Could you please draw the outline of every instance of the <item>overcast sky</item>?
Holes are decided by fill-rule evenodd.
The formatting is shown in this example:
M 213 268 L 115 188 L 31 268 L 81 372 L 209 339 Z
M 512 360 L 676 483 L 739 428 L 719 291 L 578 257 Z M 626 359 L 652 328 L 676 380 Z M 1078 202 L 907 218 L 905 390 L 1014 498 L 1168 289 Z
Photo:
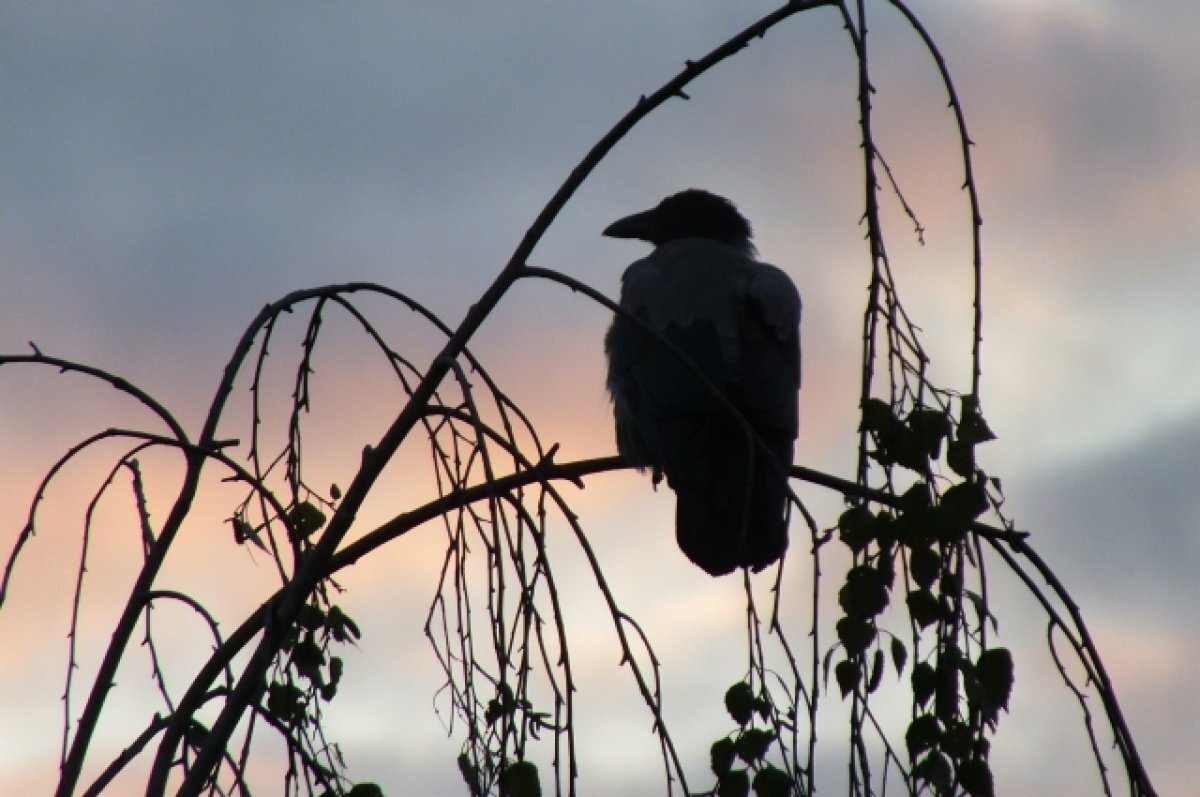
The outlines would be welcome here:
M 42 351 L 108 368 L 155 394 L 195 429 L 240 331 L 264 304 L 298 288 L 357 279 L 405 290 L 453 324 L 463 316 L 572 166 L 632 103 L 772 6 L 759 2 L 620 2 L 577 4 L 515 0 L 498 3 L 9 3 L 0 13 L 0 352 Z M 1083 606 L 1160 793 L 1185 795 L 1196 783 L 1200 701 L 1195 685 L 1200 529 L 1191 499 L 1200 458 L 1200 157 L 1200 56 L 1194 42 L 1200 9 L 1192 0 L 965 0 L 914 4 L 944 52 L 968 116 L 983 206 L 985 269 L 983 410 L 1000 438 L 981 451 L 983 467 L 1004 480 L 1008 511 Z M 798 463 L 850 476 L 854 457 L 859 337 L 868 263 L 862 240 L 853 58 L 837 13 L 825 8 L 791 19 L 643 122 L 573 199 L 532 259 L 616 296 L 621 269 L 645 248 L 598 235 L 609 222 L 689 185 L 732 197 L 754 224 L 761 256 L 791 273 L 805 297 L 805 367 Z M 969 219 L 947 99 L 915 37 L 879 2 L 872 35 L 880 145 L 927 234 L 919 248 L 897 214 L 889 230 L 897 278 L 943 385 L 969 388 Z M 709 743 L 722 731 L 719 691 L 740 676 L 742 593 L 735 579 L 707 580 L 673 549 L 670 495 L 630 473 L 597 478 L 575 506 L 628 609 L 643 618 L 664 659 L 669 705 L 701 783 Z M 355 777 L 378 780 L 391 795 L 455 786 L 457 745 L 433 714 L 436 664 L 420 633 L 441 536 L 401 540 L 347 582 L 368 636 L 346 664 L 363 685 L 330 711 Z M 0 780 L 41 794 L 56 772 L 68 612 L 83 507 L 97 483 L 92 470 L 66 473 L 49 530 L 35 539 L 0 617 Z M 522 284 L 489 322 L 474 348 L 565 460 L 613 453 L 600 347 L 607 312 L 559 287 Z M 1013 716 L 1000 724 L 1001 793 L 1098 794 L 1077 715 L 1045 656 L 1044 627 L 1017 582 L 995 578 L 1003 641 L 1019 653 Z M 131 422 L 127 404 L 74 379 L 7 368 L 0 372 L 0 545 L 15 539 L 37 480 L 58 454 L 90 431 Z M 597 700 L 583 718 L 585 794 L 659 789 L 657 755 L 635 704 Z M 318 373 L 350 445 L 329 460 L 348 469 L 395 409 L 374 399 L 366 346 L 347 337 Z M 581 622 L 579 659 L 596 692 L 635 695 L 604 627 Z M 96 541 L 94 639 L 103 640 L 104 597 L 119 597 L 135 540 Z M 221 558 L 196 532 L 173 576 L 237 594 Z M 804 484 L 800 496 L 831 526 L 840 502 Z M 415 359 L 433 355 L 431 337 L 412 332 Z M 112 727 L 139 728 L 146 716 L 132 710 Z M 379 518 L 405 509 L 382 502 Z

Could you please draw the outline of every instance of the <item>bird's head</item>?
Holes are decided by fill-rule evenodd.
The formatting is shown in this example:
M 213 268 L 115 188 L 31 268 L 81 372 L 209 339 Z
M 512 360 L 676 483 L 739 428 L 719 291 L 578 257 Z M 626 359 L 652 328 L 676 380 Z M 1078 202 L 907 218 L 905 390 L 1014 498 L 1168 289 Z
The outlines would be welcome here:
M 712 239 L 740 249 L 751 250 L 752 228 L 730 200 L 704 190 L 692 188 L 667 197 L 654 208 L 619 219 L 604 230 L 603 235 L 611 237 L 644 240 L 657 246 L 675 239 L 693 237 Z

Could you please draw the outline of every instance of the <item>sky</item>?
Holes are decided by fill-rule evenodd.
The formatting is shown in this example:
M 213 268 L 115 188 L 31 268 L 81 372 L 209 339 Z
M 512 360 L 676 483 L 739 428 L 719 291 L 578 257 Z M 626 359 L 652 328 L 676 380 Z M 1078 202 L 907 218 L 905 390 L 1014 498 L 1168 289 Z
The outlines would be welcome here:
M 639 98 L 773 6 L 762 2 L 446 3 L 419 2 L 162 4 L 12 3 L 0 12 L 0 353 L 44 352 L 112 370 L 153 394 L 195 432 L 239 334 L 263 305 L 299 288 L 363 279 L 402 290 L 454 324 L 490 282 L 546 201 L 592 144 Z M 1181 0 L 966 0 L 912 4 L 941 48 L 965 108 L 982 202 L 984 267 L 983 411 L 999 438 L 979 451 L 982 467 L 1003 480 L 1007 511 L 1082 606 L 1159 793 L 1184 795 L 1196 780 L 1200 703 L 1190 665 L 1199 657 L 1200 527 L 1190 500 L 1200 455 L 1199 213 L 1200 60 L 1189 32 L 1200 23 L 1200 6 Z M 760 255 L 792 275 L 805 299 L 799 463 L 848 477 L 853 470 L 861 315 L 867 271 L 851 49 L 836 12 L 822 8 L 790 19 L 642 122 L 593 173 L 530 258 L 615 296 L 621 271 L 645 247 L 599 236 L 606 224 L 684 187 L 702 186 L 732 198 L 754 225 Z M 929 58 L 894 13 L 876 2 L 871 35 L 879 145 L 927 233 L 920 247 L 886 193 L 892 267 L 943 385 L 969 387 L 970 232 L 952 118 Z M 709 742 L 724 730 L 717 694 L 740 676 L 743 596 L 736 579 L 711 580 L 682 560 L 671 539 L 671 495 L 632 473 L 602 475 L 571 497 L 623 604 L 641 618 L 663 661 L 668 717 L 679 725 L 689 769 L 702 782 Z M 421 633 L 443 540 L 433 528 L 394 543 L 346 578 L 346 602 L 367 632 L 346 663 L 355 680 L 328 711 L 355 778 L 378 781 L 389 794 L 456 790 L 458 744 L 436 712 L 437 664 Z M 0 781 L 44 794 L 57 771 L 69 611 L 84 511 L 118 448 L 86 455 L 55 483 L 0 618 L 0 737 Z M 555 285 L 521 283 L 487 322 L 473 349 L 564 460 L 614 453 L 600 347 L 608 311 Z M 1099 794 L 1077 712 L 1048 660 L 1037 606 L 991 568 L 1003 641 L 1017 653 L 1017 688 L 995 752 L 1003 793 Z M 138 408 L 81 378 L 9 365 L 0 369 L 0 547 L 15 542 L 39 478 L 67 447 L 100 428 L 152 424 Z M 570 578 L 581 678 L 581 781 L 587 794 L 652 793 L 662 785 L 657 750 L 587 579 Z M 376 438 L 399 406 L 376 357 L 343 317 L 328 322 L 329 353 L 315 364 L 323 448 L 316 478 L 347 481 L 363 445 Z M 261 594 L 266 563 L 229 544 L 220 509 L 229 491 L 208 485 L 166 579 L 211 601 L 231 628 Z M 124 502 L 103 501 L 89 567 L 79 672 L 87 674 L 138 556 Z M 392 304 L 362 303 L 422 363 L 434 355 L 437 338 Z M 161 630 L 180 674 L 201 661 L 209 644 L 185 614 Z M 398 471 L 362 521 L 385 519 L 421 497 L 420 487 Z M 107 740 L 138 731 L 148 714 L 133 688 L 113 710 Z M 799 493 L 825 526 L 836 521 L 839 499 L 803 483 Z M 277 350 L 284 363 L 304 331 L 296 321 Z M 833 749 L 824 765 L 831 794 L 844 767 Z M 565 573 L 583 573 L 580 555 L 562 542 Z M 167 456 L 144 463 L 168 481 L 174 465 Z M 148 682 L 142 657 L 121 683 Z M 166 493 L 155 490 L 151 512 L 164 517 Z M 802 555 L 789 565 L 793 582 L 806 577 Z M 241 392 L 230 428 L 247 413 Z

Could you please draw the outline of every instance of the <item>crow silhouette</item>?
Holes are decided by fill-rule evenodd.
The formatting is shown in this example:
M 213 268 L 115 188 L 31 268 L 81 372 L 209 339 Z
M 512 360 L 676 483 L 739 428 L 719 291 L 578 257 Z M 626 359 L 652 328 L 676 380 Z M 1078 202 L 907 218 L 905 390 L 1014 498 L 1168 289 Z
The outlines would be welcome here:
M 756 260 L 751 226 L 729 200 L 703 190 L 691 189 L 667 197 L 655 208 L 620 219 L 603 231 L 605 236 L 645 240 L 656 246 L 650 255 L 629 265 L 622 278 L 620 306 L 643 323 L 616 316 L 606 336 L 607 386 L 613 402 L 618 450 L 634 467 L 652 470 L 655 485 L 664 477 L 677 496 L 676 527 L 678 545 L 690 560 L 714 577 L 745 567 L 758 571 L 781 558 L 788 544 L 787 472 L 791 465 L 798 428 L 801 299 L 795 285 L 782 270 Z

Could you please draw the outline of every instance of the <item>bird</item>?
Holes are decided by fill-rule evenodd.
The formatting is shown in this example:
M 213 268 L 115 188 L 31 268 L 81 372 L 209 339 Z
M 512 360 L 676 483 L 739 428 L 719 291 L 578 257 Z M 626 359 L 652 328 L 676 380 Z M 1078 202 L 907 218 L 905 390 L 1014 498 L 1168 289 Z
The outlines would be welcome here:
M 655 208 L 621 218 L 602 231 L 604 236 L 649 242 L 655 249 L 625 269 L 621 281 L 620 308 L 605 336 L 606 384 L 612 401 L 618 453 L 640 471 L 651 470 L 655 487 L 664 477 L 676 496 L 676 540 L 687 559 L 712 576 L 724 576 L 744 566 L 757 573 L 782 557 L 787 547 L 790 510 L 788 480 L 799 424 L 798 396 L 801 378 L 800 325 L 801 297 L 791 278 L 780 268 L 758 261 L 751 225 L 730 200 L 696 187 L 666 197 Z

